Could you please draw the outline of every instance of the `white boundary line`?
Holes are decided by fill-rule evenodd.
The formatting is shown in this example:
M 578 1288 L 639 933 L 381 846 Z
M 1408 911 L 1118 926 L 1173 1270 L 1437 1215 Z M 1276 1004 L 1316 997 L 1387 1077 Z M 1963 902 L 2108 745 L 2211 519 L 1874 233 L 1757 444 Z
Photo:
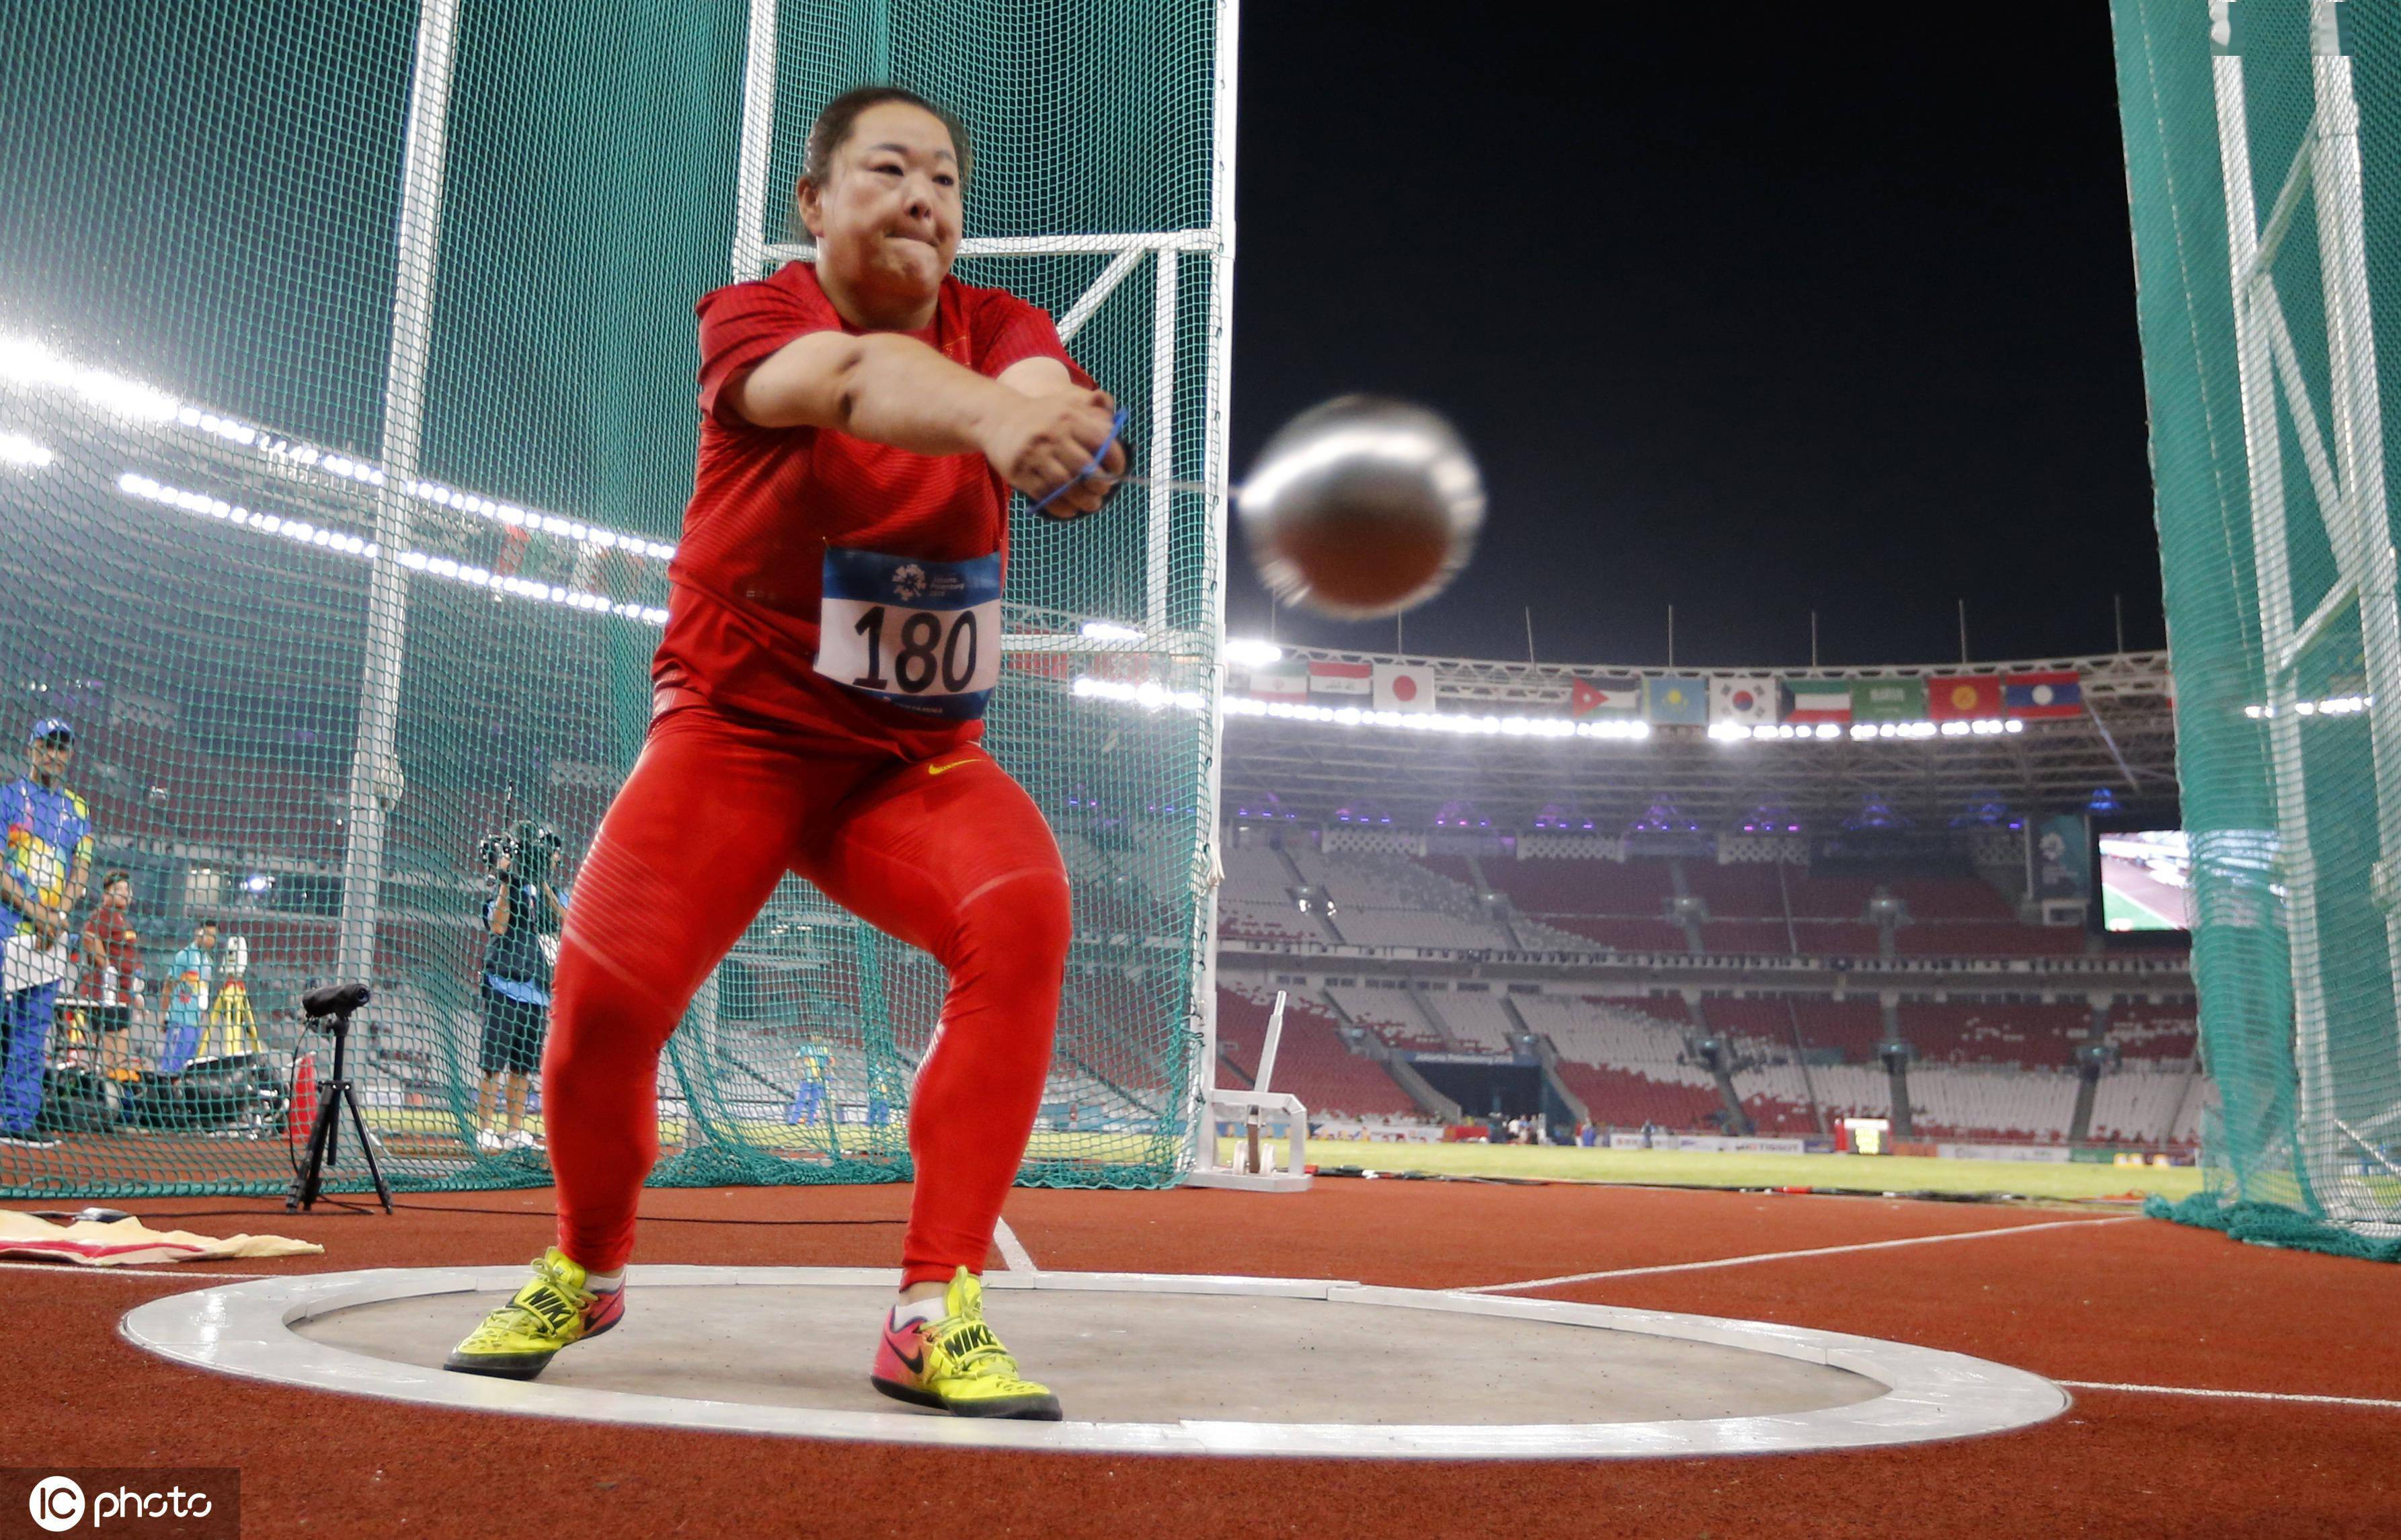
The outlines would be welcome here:
M 2050 1221 L 1889 1240 L 1737 1256 L 1714 1260 L 1599 1271 L 1519 1282 L 1464 1288 L 1451 1292 L 1473 1294 L 1496 1294 L 1609 1279 L 1716 1269 L 1786 1260 L 1853 1253 L 2079 1227 L 2133 1222 L 2143 1216 L 2129 1215 L 2100 1219 Z
M 734 1402 L 462 1375 L 335 1348 L 291 1329 L 309 1316 L 415 1297 L 506 1291 L 523 1280 L 522 1265 L 295 1274 L 168 1296 L 139 1305 L 119 1318 L 118 1334 L 133 1345 L 189 1366 L 253 1380 L 430 1406 L 596 1422 L 937 1446 L 1189 1454 L 1467 1459 L 1679 1457 L 1894 1446 L 2005 1431 L 2044 1422 L 2066 1410 L 2070 1397 L 2056 1384 L 2025 1371 L 1949 1352 L 1804 1328 L 1617 1307 L 1363 1286 L 1336 1280 L 1107 1273 L 996 1273 L 987 1281 L 995 1290 L 1142 1293 L 1318 1301 L 1329 1309 L 1368 1307 L 1442 1311 L 1713 1344 L 1847 1370 L 1885 1387 L 1885 1395 L 1840 1406 L 1776 1414 L 1637 1422 L 1467 1424 L 1214 1421 L 1024 1423 Z M 678 1288 L 890 1288 L 897 1270 L 635 1265 L 627 1285 L 646 1292 Z M 1406 1342 L 1406 1318 L 1393 1322 L 1394 1341 Z
M 2401 1400 L 2258 1391 L 2247 1391 L 2094 1382 L 2057 1381 L 2058 1384 L 2079 1390 L 2120 1392 L 2353 1407 L 2401 1411 Z
M 995 1236 L 995 1245 L 1001 1253 L 1008 1271 L 1032 1274 L 1039 1271 L 1030 1253 L 1006 1221 L 1002 1220 L 996 1225 Z
M 167 1277 L 179 1278 L 203 1286 L 228 1279 L 255 1279 L 283 1275 L 253 1273 L 199 1272 L 177 1269 L 96 1266 L 68 1262 L 50 1262 L 33 1261 L 0 1261 L 0 1269 L 34 1271 L 59 1275 Z

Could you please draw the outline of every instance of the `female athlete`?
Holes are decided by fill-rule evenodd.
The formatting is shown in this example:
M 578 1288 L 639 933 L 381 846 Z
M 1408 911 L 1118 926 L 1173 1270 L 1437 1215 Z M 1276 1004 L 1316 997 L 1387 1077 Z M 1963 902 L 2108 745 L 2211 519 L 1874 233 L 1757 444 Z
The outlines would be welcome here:
M 885 1321 L 871 1378 L 886 1396 L 963 1415 L 1058 1419 L 1056 1397 L 1022 1377 L 982 1319 L 979 1275 L 1039 1106 L 1070 936 L 1068 880 L 1054 838 L 1029 795 L 978 746 L 985 699 L 997 680 L 1009 489 L 1046 498 L 1052 517 L 1096 512 L 1124 469 L 1110 401 L 1067 356 L 1047 314 L 1009 294 L 951 278 L 972 153 L 959 123 L 907 90 L 872 86 L 837 98 L 814 124 L 797 196 L 817 257 L 700 301 L 702 427 L 694 489 L 675 563 L 648 744 L 603 821 L 565 918 L 542 1084 L 544 1125 L 557 1185 L 558 1236 L 524 1288 L 460 1344 L 448 1369 L 530 1379 L 561 1349 L 618 1323 L 640 1187 L 657 1154 L 655 1077 L 661 1049 L 698 988 L 790 870 L 883 931 L 932 953 L 951 979 L 940 1024 L 915 1080 L 908 1133 L 917 1173 L 899 1301 Z

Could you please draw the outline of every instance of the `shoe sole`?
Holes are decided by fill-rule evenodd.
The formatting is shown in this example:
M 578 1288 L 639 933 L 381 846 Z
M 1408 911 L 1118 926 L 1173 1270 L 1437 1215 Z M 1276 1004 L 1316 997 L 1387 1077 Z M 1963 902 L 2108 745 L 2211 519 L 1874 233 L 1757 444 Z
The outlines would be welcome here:
M 621 1314 L 571 1342 L 541 1354 L 488 1355 L 467 1356 L 454 1350 L 442 1366 L 446 1370 L 524 1382 L 537 1378 L 565 1347 L 589 1341 L 612 1329 L 623 1317 Z
M 977 1402 L 954 1403 L 934 1394 L 871 1374 L 871 1383 L 878 1392 L 897 1400 L 962 1417 L 989 1419 L 1063 1421 L 1063 1412 L 1056 1397 L 997 1398 Z

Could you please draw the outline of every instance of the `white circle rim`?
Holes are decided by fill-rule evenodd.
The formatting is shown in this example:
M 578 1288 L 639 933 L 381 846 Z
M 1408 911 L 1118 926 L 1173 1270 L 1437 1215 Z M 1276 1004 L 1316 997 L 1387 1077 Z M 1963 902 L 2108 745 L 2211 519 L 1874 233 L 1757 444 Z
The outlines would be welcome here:
M 2071 1403 L 2062 1387 L 2031 1372 L 1946 1351 L 1801 1327 L 1585 1303 L 1307 1279 L 1123 1273 L 1014 1272 L 987 1274 L 986 1288 L 1294 1298 L 1349 1304 L 1461 1312 L 1728 1346 L 1851 1371 L 1886 1387 L 1880 1397 L 1804 1412 L 1682 1420 L 1502 1424 L 1396 1424 L 1202 1421 L 1029 1423 L 770 1406 L 498 1380 L 375 1358 L 315 1342 L 293 1331 L 294 1322 L 363 1305 L 437 1294 L 511 1290 L 524 1281 L 523 1266 L 380 1270 L 284 1275 L 163 1297 L 129 1311 L 118 1329 L 129 1343 L 180 1363 L 240 1378 L 429 1406 L 608 1423 L 838 1440 L 1060 1451 L 1461 1460 L 1670 1458 L 1876 1448 L 1996 1434 L 2055 1418 Z M 894 1287 L 899 1275 L 889 1269 L 654 1265 L 629 1269 L 629 1287 Z

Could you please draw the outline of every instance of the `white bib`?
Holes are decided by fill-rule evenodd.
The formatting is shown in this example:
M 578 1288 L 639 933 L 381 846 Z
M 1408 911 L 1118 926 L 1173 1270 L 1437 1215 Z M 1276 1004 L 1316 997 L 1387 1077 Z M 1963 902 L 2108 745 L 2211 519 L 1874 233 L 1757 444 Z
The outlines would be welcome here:
M 824 565 L 816 673 L 835 683 L 915 712 L 955 720 L 980 719 L 999 675 L 1001 643 L 1001 564 L 998 552 L 954 564 L 855 550 L 829 549 Z

